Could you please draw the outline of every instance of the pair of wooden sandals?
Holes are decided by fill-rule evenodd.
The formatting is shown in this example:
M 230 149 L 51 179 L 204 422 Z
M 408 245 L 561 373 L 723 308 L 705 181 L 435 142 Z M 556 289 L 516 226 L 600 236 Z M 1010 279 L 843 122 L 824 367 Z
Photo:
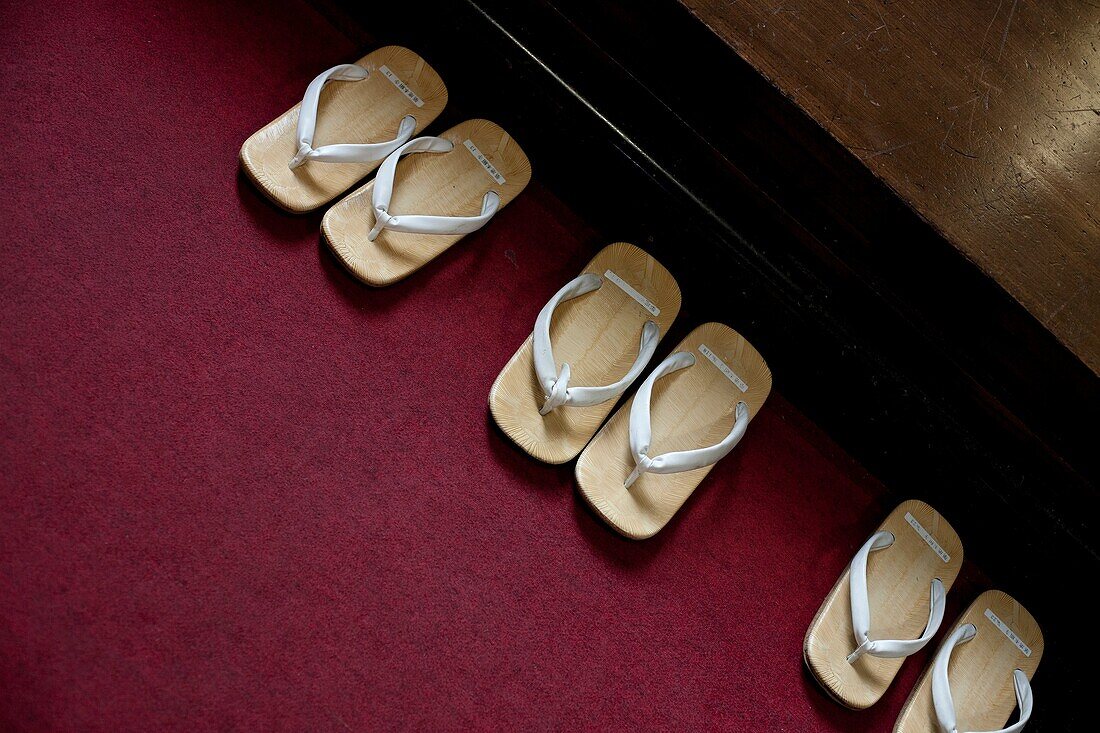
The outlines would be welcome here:
M 946 594 L 959 573 L 963 557 L 962 541 L 944 518 L 929 505 L 916 500 L 901 503 L 861 547 L 820 608 L 806 634 L 803 653 L 806 666 L 824 689 L 842 705 L 862 710 L 880 700 L 907 657 L 931 642 L 943 620 Z M 1008 594 L 993 590 L 982 593 L 956 621 L 903 707 L 894 729 L 895 733 L 961 733 L 967 731 L 1014 733 L 1023 729 L 1032 713 L 1033 699 L 1030 683 L 1044 651 L 1043 635 L 1033 616 Z M 1015 708 L 1020 709 L 1018 722 L 1004 728 Z
M 242 168 L 259 189 L 280 207 L 299 214 L 325 205 L 377 169 L 376 178 L 353 191 L 326 212 L 321 226 L 325 241 L 348 270 L 361 281 L 374 286 L 388 285 L 409 275 L 451 247 L 465 235 L 480 228 L 522 191 L 532 177 L 530 163 L 519 145 L 499 126 L 482 118 L 465 121 L 434 137 L 412 137 L 439 116 L 449 98 L 443 80 L 421 57 L 408 49 L 390 46 L 376 50 L 353 64 L 342 64 L 325 71 L 311 82 L 301 102 L 251 136 L 239 151 Z
M 736 446 L 769 394 L 772 376 L 763 358 L 739 333 L 721 323 L 707 323 L 694 329 L 642 383 L 634 396 L 603 425 L 621 395 L 640 377 L 680 310 L 681 294 L 675 279 L 659 262 L 635 246 L 622 242 L 608 245 L 591 260 L 578 277 L 561 287 L 539 314 L 533 332 L 502 370 L 489 392 L 489 406 L 497 425 L 520 447 L 536 459 L 557 465 L 580 455 L 575 471 L 581 494 L 596 513 L 622 535 L 635 539 L 649 538 L 666 525 L 716 463 Z

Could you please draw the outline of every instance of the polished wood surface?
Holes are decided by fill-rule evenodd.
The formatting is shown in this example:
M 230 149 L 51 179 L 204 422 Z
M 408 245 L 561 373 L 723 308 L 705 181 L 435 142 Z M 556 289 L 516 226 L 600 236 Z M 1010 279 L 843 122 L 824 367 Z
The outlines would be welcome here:
M 1096 372 L 1100 370 L 1100 222 L 1095 211 L 1100 194 L 1100 3 L 1072 0 L 1042 2 L 1011 0 L 899 0 L 895 2 L 850 2 L 681 0 L 685 6 L 847 148 Z

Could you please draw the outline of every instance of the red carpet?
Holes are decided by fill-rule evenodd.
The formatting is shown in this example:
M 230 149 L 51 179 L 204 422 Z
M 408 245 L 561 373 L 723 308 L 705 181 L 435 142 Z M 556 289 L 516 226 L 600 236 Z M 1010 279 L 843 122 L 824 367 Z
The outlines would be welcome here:
M 551 468 L 527 459 L 493 428 L 485 404 L 490 382 L 530 329 L 543 301 L 605 242 L 536 182 L 491 225 L 402 285 L 374 292 L 349 279 L 318 242 L 319 215 L 297 219 L 274 210 L 237 174 L 236 153 L 247 135 L 293 103 L 316 72 L 363 52 L 305 3 L 5 3 L 0 30 L 5 146 L 0 182 L 7 197 L 0 222 L 0 396 L 0 727 L 18 730 L 363 730 L 405 728 L 887 730 L 927 656 L 912 659 L 884 701 L 864 714 L 844 711 L 821 694 L 801 669 L 804 628 L 843 567 L 894 500 L 781 399 L 782 382 L 744 440 L 661 535 L 641 544 L 618 539 L 587 511 L 575 493 L 571 467 Z M 969 566 L 950 597 L 950 619 L 980 588 Z M 693 312 L 687 305 L 665 349 L 712 313 Z

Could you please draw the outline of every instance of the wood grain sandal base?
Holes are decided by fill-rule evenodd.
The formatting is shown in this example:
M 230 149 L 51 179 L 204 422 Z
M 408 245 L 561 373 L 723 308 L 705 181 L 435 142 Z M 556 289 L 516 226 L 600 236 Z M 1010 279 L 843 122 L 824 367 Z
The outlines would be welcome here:
M 398 217 L 402 214 L 437 216 L 475 216 L 480 213 L 486 193 L 494 190 L 500 197 L 499 209 L 505 207 L 526 187 L 531 177 L 530 163 L 520 146 L 499 126 L 487 120 L 475 119 L 459 124 L 437 136 L 453 142 L 454 148 L 450 152 L 413 154 L 401 159 L 397 166 L 389 212 Z M 384 229 L 373 242 L 368 237 L 377 222 L 372 201 L 373 180 L 348 195 L 325 214 L 321 228 L 326 242 L 340 262 L 360 281 L 373 286 L 386 286 L 407 277 L 447 250 L 466 235 L 413 233 Z M 467 141 L 490 163 L 499 178 L 494 177 L 468 146 Z
M 415 118 L 414 135 L 436 119 L 445 106 L 448 98 L 446 87 L 436 71 L 412 50 L 389 45 L 374 51 L 355 62 L 371 73 L 362 81 L 329 83 L 322 89 L 314 138 L 316 146 L 324 145 L 379 142 L 393 138 L 403 118 L 408 114 Z M 298 151 L 297 131 L 299 103 L 248 138 L 241 148 L 239 156 L 241 167 L 258 189 L 277 205 L 293 213 L 307 212 L 328 203 L 376 169 L 382 160 L 362 163 L 332 163 L 312 161 L 291 170 L 288 164 Z M 419 106 L 393 80 L 403 83 L 421 101 Z M 391 75 L 381 72 L 384 65 Z
M 689 450 L 715 444 L 730 434 L 738 402 L 747 403 L 750 419 L 756 416 L 770 392 L 772 380 L 769 368 L 760 353 L 737 332 L 721 323 L 706 323 L 694 329 L 672 352 L 688 352 L 695 356 L 695 364 L 655 381 L 650 409 L 653 453 Z M 666 525 L 711 470 L 713 465 L 677 473 L 664 474 L 644 473 L 627 489 L 624 483 L 636 467 L 629 440 L 629 422 L 633 398 L 619 409 L 582 452 L 575 471 L 580 493 L 593 510 L 620 534 L 633 540 L 651 537 Z M 748 388 L 743 392 L 720 367 L 703 355 L 704 346 L 731 370 Z
M 636 246 L 620 241 L 603 248 L 581 271 L 602 277 L 610 270 L 660 310 L 656 316 L 620 287 L 606 279 L 599 289 L 561 304 L 555 312 L 550 332 L 556 362 L 571 364 L 571 385 L 603 385 L 613 383 L 625 375 L 638 354 L 639 338 L 645 321 L 655 321 L 663 338 L 678 314 L 682 297 L 675 279 L 660 263 Z M 538 414 L 547 397 L 535 373 L 533 358 L 533 336 L 529 336 L 501 371 L 488 394 L 491 415 L 504 433 L 533 458 L 556 465 L 573 459 L 583 449 L 619 400 L 615 398 L 593 406 L 561 406 L 545 415 Z
M 1000 591 L 990 590 L 980 595 L 949 629 L 945 642 L 952 631 L 965 624 L 973 624 L 977 631 L 972 639 L 953 648 L 948 668 L 948 677 L 960 732 L 999 730 L 1005 726 L 1017 705 L 1013 682 L 1014 670 L 1020 669 L 1028 680 L 1032 679 L 1042 657 L 1045 645 L 1041 630 L 1033 616 L 1012 597 Z M 905 703 L 894 728 L 894 733 L 940 733 L 932 696 L 932 663 L 930 663 Z
M 934 579 L 939 578 L 946 592 L 952 586 L 960 570 L 963 558 L 962 543 L 956 532 L 938 512 L 924 502 L 911 500 L 899 504 L 875 531 L 891 532 L 895 538 L 892 545 L 871 554 L 867 566 L 867 585 L 872 631 L 875 638 L 914 639 L 919 637 L 928 620 L 930 587 Z M 803 651 L 804 662 L 818 683 L 838 702 L 853 709 L 864 709 L 879 701 L 906 659 L 877 657 L 867 654 L 850 663 L 847 658 L 856 648 L 851 611 L 849 563 L 818 611 L 805 636 Z M 921 534 L 922 529 L 942 551 L 938 553 Z

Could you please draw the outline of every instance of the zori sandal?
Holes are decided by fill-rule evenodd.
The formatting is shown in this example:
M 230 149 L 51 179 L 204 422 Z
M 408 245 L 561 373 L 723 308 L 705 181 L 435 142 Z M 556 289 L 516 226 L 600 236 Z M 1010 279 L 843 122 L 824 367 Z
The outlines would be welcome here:
M 384 286 L 405 278 L 458 242 L 464 235 L 479 229 L 523 190 L 532 176 L 529 161 L 520 147 L 501 127 L 489 121 L 474 119 L 460 124 L 435 137 L 419 137 L 400 146 L 383 162 L 374 180 L 359 188 L 330 209 L 322 220 L 322 233 L 331 250 L 355 277 L 372 286 Z
M 573 459 L 590 440 L 618 400 L 643 371 L 679 311 L 682 297 L 675 279 L 660 263 L 636 246 L 621 241 L 607 246 L 590 261 L 579 276 L 562 287 L 540 311 L 534 330 L 502 370 L 490 390 L 489 407 L 497 424 L 517 445 L 535 458 L 555 465 Z
M 895 733 L 961 733 L 965 731 L 989 731 L 993 733 L 1017 733 L 1023 729 L 1032 714 L 1033 698 L 1030 682 L 1038 666 L 1044 650 L 1043 636 L 1037 622 L 1017 601 L 1001 591 L 987 591 L 979 596 L 960 617 L 953 631 L 942 644 L 933 662 L 917 684 L 902 710 L 894 729 Z M 1004 728 L 1014 707 L 1019 709 L 1019 720 L 1012 725 Z
M 614 529 L 633 540 L 651 537 L 667 524 L 717 462 L 736 446 L 769 394 L 773 378 L 762 356 L 736 331 L 718 322 L 697 326 L 644 381 L 630 403 L 621 407 L 580 455 L 575 473 L 584 500 Z
M 824 689 L 842 705 L 863 710 L 878 701 L 890 685 L 906 657 L 917 652 L 932 639 L 942 622 L 947 592 L 954 583 L 963 560 L 962 543 L 955 531 L 939 513 L 922 501 L 912 500 L 900 503 L 858 551 L 821 606 L 805 635 L 803 653 L 805 664 Z
M 309 85 L 301 102 L 252 135 L 241 148 L 240 159 L 244 171 L 260 190 L 280 207 L 299 214 L 324 205 L 375 170 L 382 160 L 436 118 L 447 103 L 447 91 L 441 77 L 415 52 L 391 45 L 372 52 L 353 64 L 340 64 L 318 75 Z

